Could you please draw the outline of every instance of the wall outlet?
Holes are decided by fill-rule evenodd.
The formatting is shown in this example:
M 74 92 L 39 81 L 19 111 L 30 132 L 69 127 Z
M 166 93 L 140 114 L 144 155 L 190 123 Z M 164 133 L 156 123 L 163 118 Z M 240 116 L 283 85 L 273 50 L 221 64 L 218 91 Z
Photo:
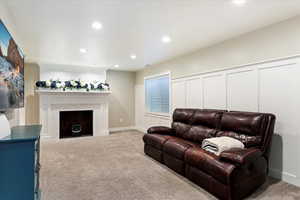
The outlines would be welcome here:
M 119 120 L 121 124 L 123 122 L 123 118 L 121 118 Z

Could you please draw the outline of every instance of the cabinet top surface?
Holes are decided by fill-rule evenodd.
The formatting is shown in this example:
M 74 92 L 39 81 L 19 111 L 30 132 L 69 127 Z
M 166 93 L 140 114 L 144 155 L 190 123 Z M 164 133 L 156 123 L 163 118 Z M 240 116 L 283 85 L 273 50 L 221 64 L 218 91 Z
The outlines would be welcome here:
M 28 126 L 18 126 L 11 128 L 11 134 L 8 136 L 4 138 L 0 139 L 0 143 L 5 142 L 13 141 L 17 141 L 36 140 L 40 137 L 41 125 L 32 125 Z

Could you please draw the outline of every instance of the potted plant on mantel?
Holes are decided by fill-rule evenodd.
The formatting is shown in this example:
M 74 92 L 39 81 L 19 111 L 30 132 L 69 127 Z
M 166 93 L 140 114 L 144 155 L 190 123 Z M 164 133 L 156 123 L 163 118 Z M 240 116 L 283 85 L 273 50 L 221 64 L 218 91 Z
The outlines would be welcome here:
M 94 91 L 92 92 L 100 91 L 98 92 L 105 91 L 110 91 L 110 87 L 108 83 L 103 83 L 99 81 L 85 82 L 87 81 L 75 80 L 64 81 L 56 80 L 48 80 L 46 81 L 38 81 L 36 82 L 36 86 L 38 90 L 42 90 L 61 91 L 73 91 L 71 90 L 78 91 L 82 91 L 87 92 Z

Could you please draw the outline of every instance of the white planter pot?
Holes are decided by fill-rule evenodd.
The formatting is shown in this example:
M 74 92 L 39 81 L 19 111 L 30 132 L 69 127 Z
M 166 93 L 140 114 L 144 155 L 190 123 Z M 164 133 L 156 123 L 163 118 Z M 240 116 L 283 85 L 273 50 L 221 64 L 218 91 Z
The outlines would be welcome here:
M 0 114 L 0 139 L 1 139 L 10 135 L 11 134 L 11 130 L 8 119 L 7 119 L 5 114 Z

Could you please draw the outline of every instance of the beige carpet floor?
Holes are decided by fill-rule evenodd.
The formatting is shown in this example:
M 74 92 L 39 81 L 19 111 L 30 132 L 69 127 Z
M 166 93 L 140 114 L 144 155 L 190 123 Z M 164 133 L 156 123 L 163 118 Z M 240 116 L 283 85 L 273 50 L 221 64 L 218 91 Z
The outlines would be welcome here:
M 211 200 L 216 198 L 183 177 L 176 174 L 171 170 L 148 157 L 144 155 L 143 150 L 142 134 L 134 131 L 129 131 L 102 137 L 92 137 L 58 140 L 43 140 L 41 147 L 41 162 L 42 166 L 41 175 L 42 200 Z M 288 184 L 274 179 L 269 179 L 267 183 L 248 199 L 271 200 L 300 200 L 300 188 Z

